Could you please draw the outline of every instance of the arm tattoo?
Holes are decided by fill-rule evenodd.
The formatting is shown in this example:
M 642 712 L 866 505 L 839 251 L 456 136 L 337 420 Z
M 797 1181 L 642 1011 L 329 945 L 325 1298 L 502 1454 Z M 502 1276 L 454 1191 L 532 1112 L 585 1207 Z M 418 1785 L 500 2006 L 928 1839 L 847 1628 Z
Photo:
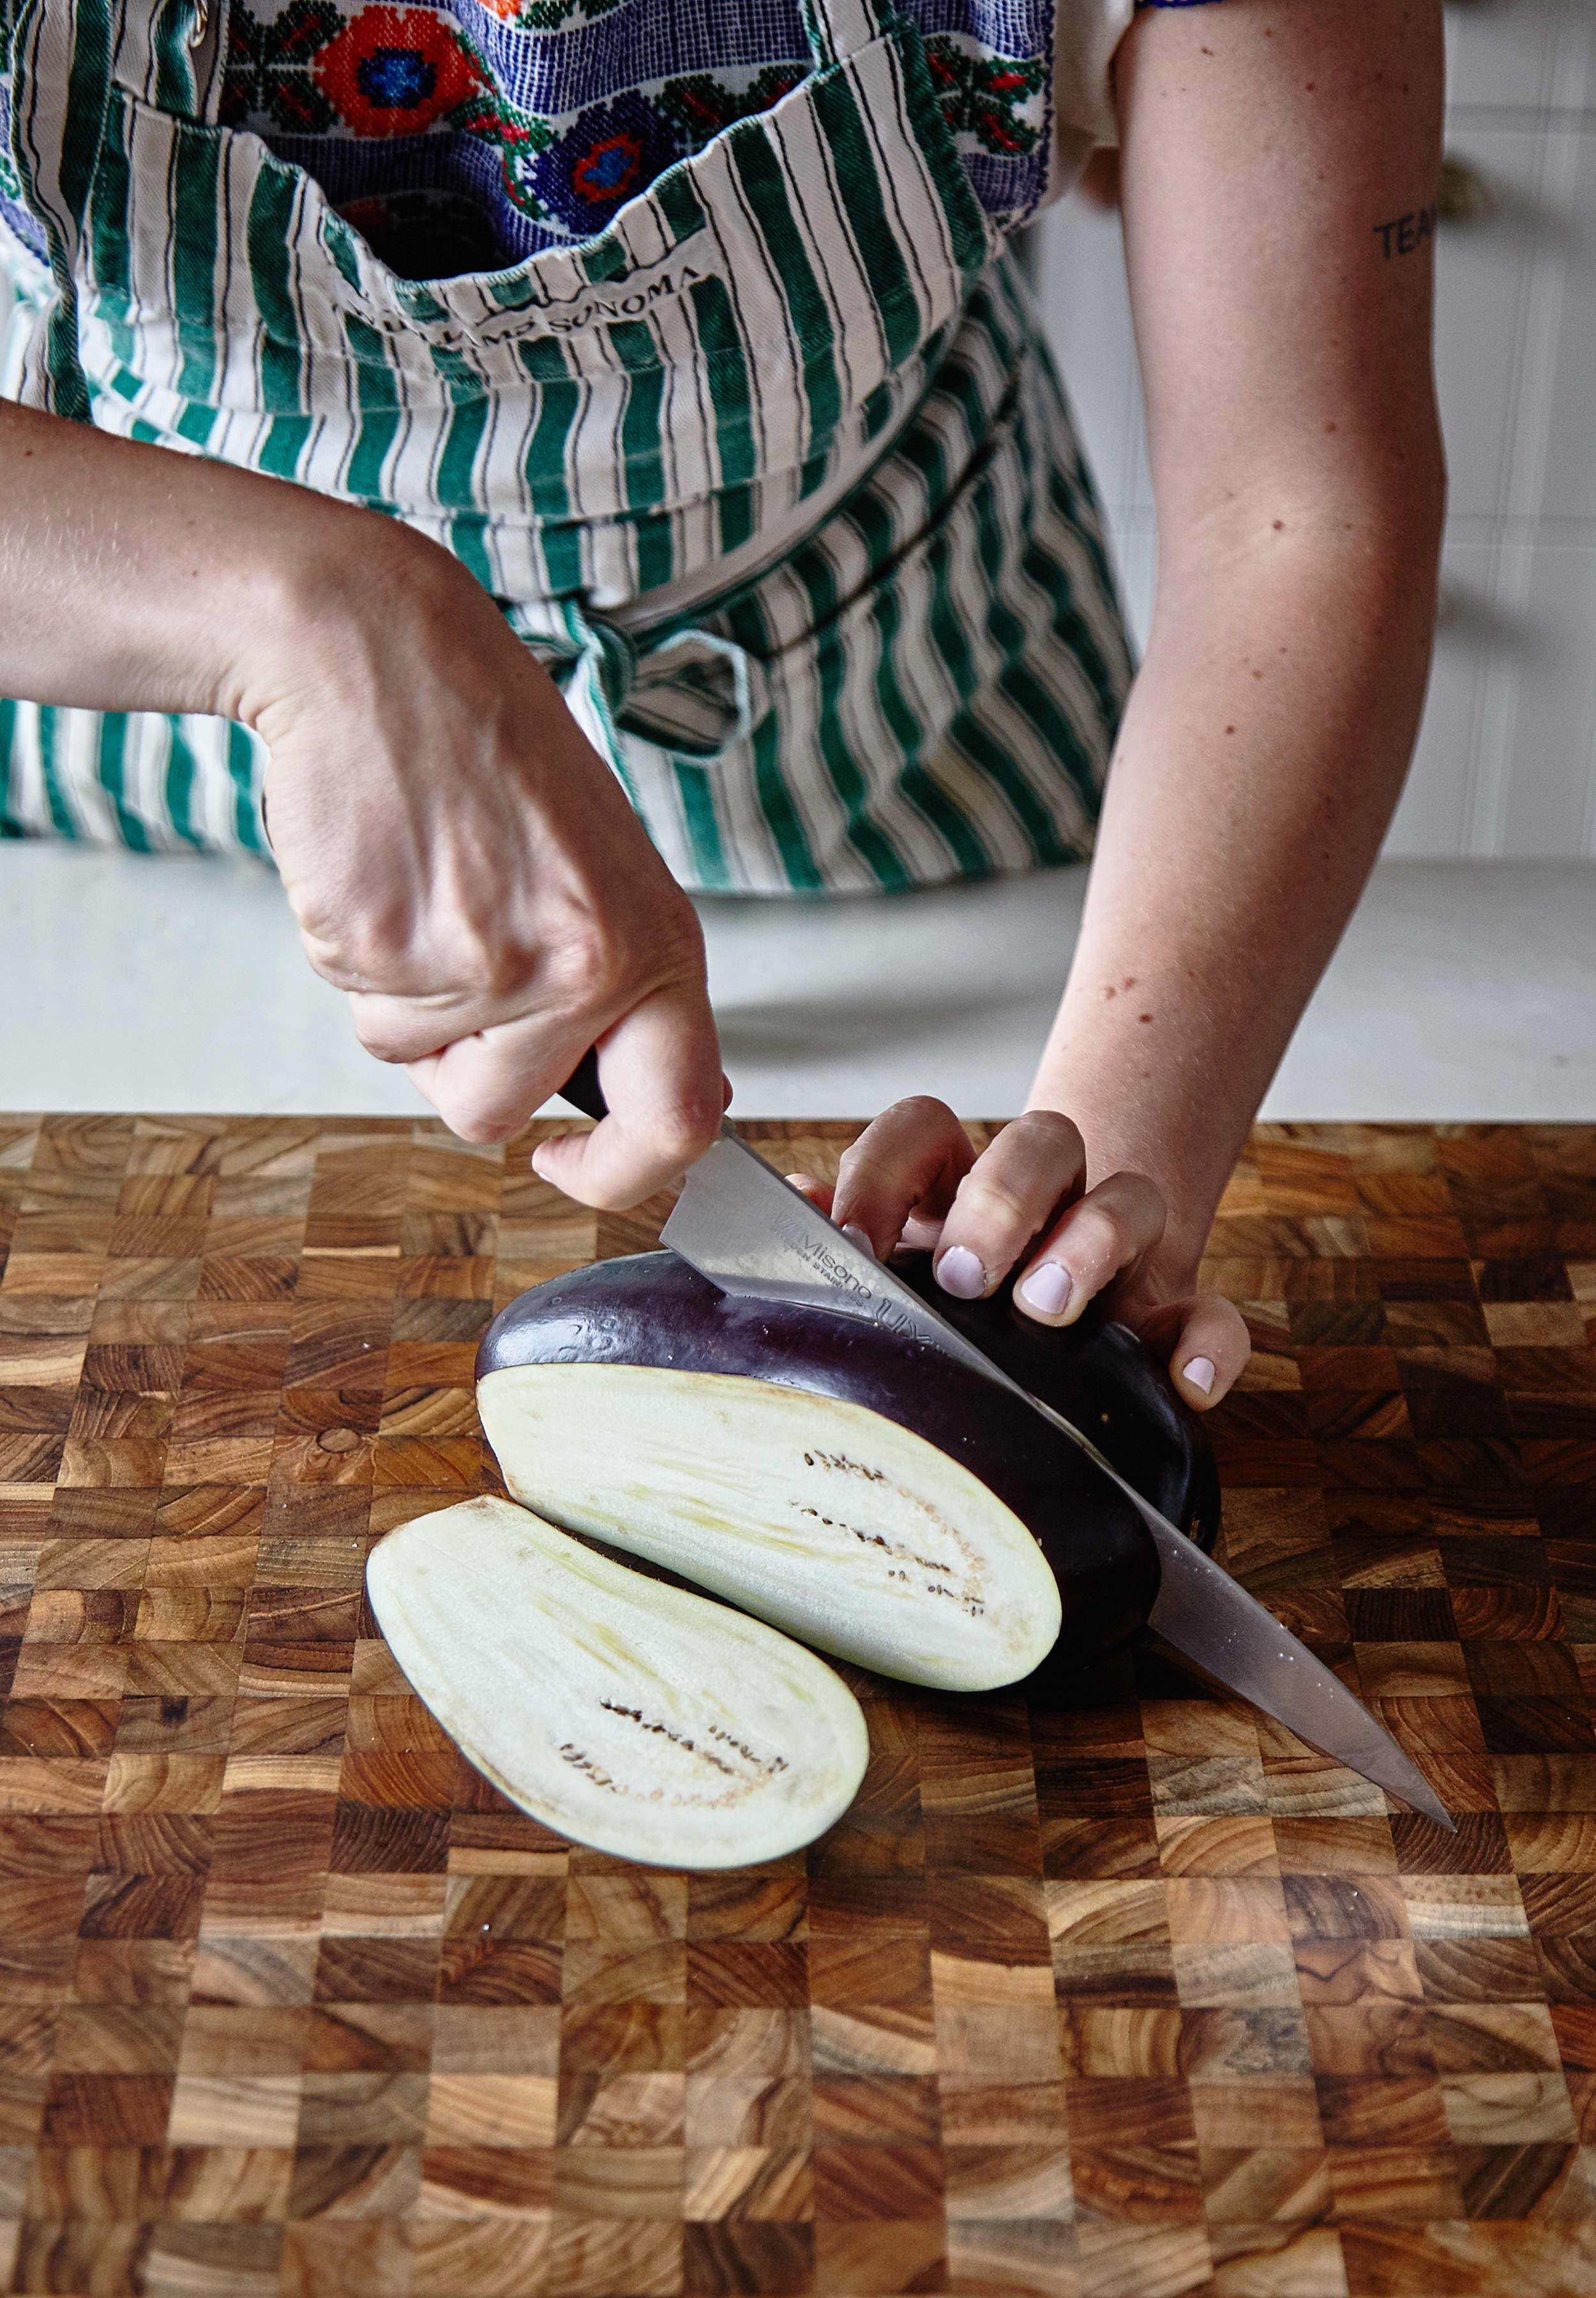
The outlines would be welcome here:
M 1386 222 L 1376 224 L 1371 230 L 1381 238 L 1384 260 L 1409 255 L 1434 236 L 1436 212 L 1435 205 L 1431 204 Z

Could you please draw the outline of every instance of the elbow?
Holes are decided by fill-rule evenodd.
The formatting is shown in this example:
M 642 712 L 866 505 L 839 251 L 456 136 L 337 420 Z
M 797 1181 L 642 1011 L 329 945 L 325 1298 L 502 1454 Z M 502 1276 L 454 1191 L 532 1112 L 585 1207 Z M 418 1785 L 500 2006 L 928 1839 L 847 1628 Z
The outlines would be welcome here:
M 1426 574 L 1433 583 L 1437 573 L 1445 525 L 1448 493 L 1448 475 L 1443 445 L 1438 426 L 1385 476 L 1377 496 L 1382 525 L 1409 569 Z
M 1355 507 L 1344 507 L 1341 516 L 1357 546 L 1353 558 L 1353 583 L 1363 591 L 1371 608 L 1377 603 L 1382 615 L 1427 634 L 1434 629 L 1447 504 L 1447 475 L 1443 451 L 1438 431 L 1432 444 L 1376 475 Z

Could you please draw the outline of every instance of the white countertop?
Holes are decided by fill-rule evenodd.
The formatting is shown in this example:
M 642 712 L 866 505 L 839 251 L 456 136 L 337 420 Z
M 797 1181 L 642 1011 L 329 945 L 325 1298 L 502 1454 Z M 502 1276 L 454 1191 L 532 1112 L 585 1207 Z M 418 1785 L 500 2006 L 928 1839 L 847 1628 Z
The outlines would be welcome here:
M 0 1107 L 418 1114 L 425 1106 L 401 1073 L 373 1062 L 355 1044 L 340 996 L 310 973 L 276 880 L 258 864 L 115 854 L 44 841 L 0 845 Z M 865 1116 L 909 1091 L 939 1094 L 966 1116 L 1003 1116 L 1019 1108 L 1068 962 L 1084 890 L 1084 870 L 926 894 L 823 904 L 716 900 L 703 904 L 712 985 L 737 1112 L 750 1116 Z M 1280 1120 L 1596 1119 L 1596 865 L 1493 863 L 1382 864 L 1286 1055 L 1262 1114 Z

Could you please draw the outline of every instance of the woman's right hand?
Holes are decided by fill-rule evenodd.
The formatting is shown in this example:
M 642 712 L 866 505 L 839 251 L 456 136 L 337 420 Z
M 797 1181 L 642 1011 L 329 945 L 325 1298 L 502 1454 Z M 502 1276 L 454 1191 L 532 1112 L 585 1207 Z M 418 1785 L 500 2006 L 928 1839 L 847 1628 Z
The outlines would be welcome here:
M 612 1208 L 633 1204 L 688 1166 L 715 1137 L 726 1099 L 696 915 L 648 839 L 613 773 L 583 737 L 550 677 L 512 633 L 488 594 L 448 555 L 406 528 L 365 530 L 358 565 L 335 555 L 301 583 L 291 644 L 253 649 L 238 711 L 270 747 L 265 792 L 269 839 L 312 967 L 350 996 L 358 1037 L 376 1059 L 401 1063 L 456 1133 L 485 1143 L 514 1133 L 597 1041 L 609 1116 L 595 1131 L 543 1145 L 538 1170 L 582 1202 Z
M 633 1204 L 690 1163 L 715 1137 L 726 1099 L 695 914 L 648 840 L 617 783 L 487 594 L 448 553 L 401 525 L 272 477 L 101 433 L 91 426 L 0 401 L 0 694 L 95 711 L 202 712 L 243 720 L 269 742 L 268 831 L 313 967 L 351 996 L 358 1035 L 377 1058 L 402 1063 L 451 1126 L 469 1139 L 505 1138 L 563 1082 L 595 1040 L 611 1115 L 593 1131 L 542 1145 L 538 1168 L 579 1200 L 607 1208 Z

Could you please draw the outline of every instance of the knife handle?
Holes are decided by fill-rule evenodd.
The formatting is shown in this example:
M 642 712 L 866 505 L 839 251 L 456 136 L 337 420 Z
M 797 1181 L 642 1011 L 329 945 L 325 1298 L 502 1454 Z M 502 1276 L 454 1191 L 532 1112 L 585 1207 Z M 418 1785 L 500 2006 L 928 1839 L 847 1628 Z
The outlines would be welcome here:
M 597 1050 L 595 1046 L 589 1049 L 570 1077 L 559 1089 L 560 1095 L 582 1113 L 600 1121 L 608 1115 L 608 1107 L 599 1079 Z

